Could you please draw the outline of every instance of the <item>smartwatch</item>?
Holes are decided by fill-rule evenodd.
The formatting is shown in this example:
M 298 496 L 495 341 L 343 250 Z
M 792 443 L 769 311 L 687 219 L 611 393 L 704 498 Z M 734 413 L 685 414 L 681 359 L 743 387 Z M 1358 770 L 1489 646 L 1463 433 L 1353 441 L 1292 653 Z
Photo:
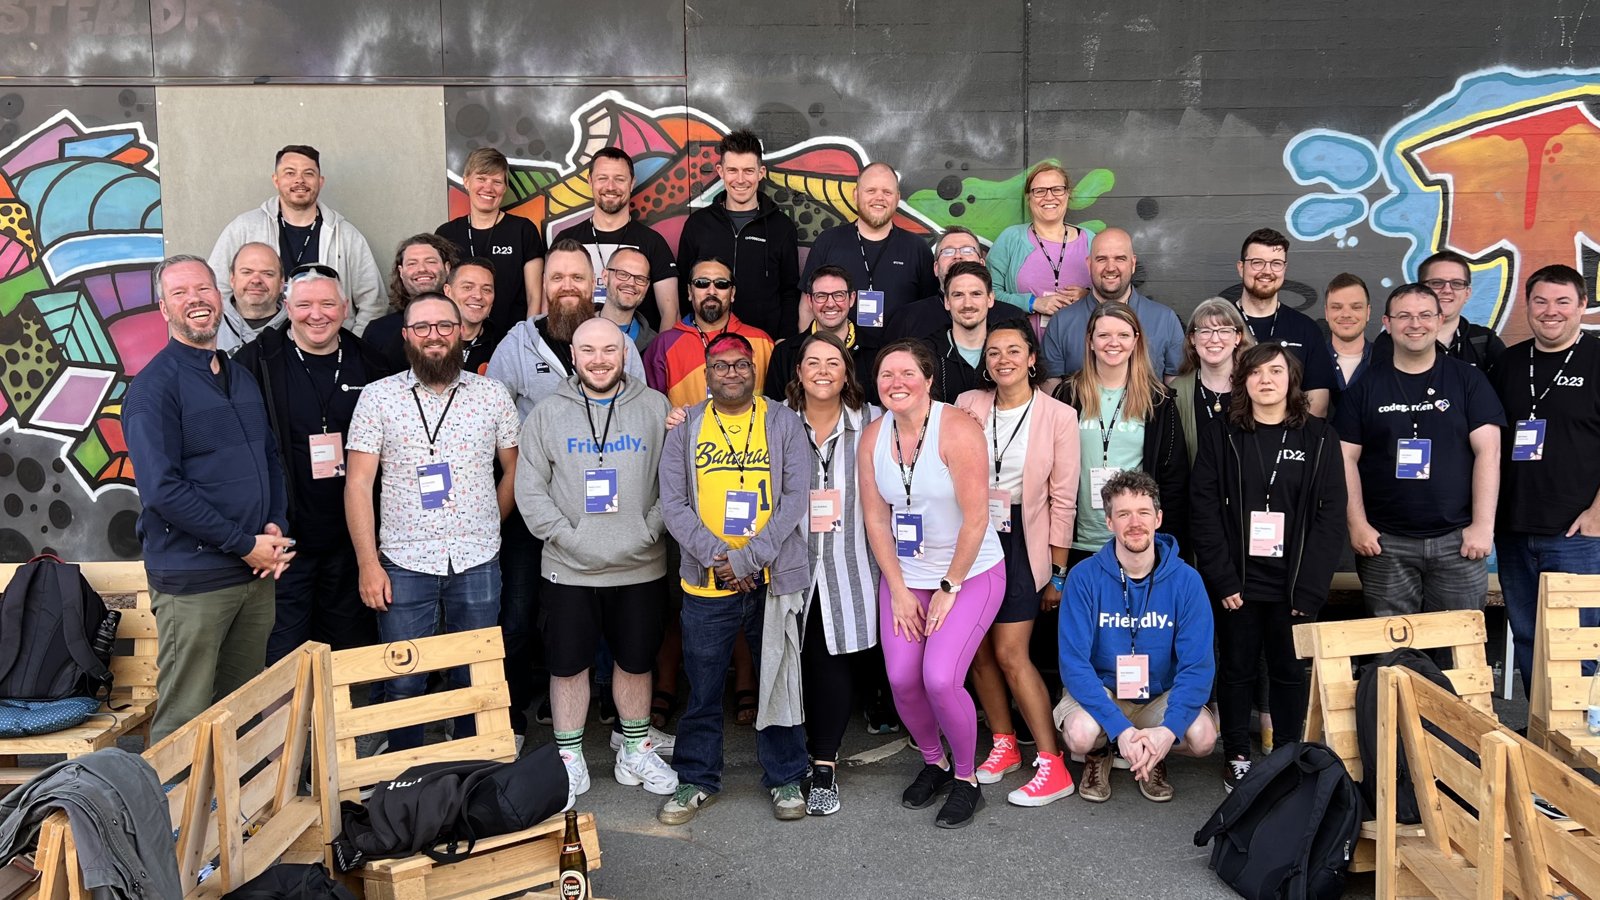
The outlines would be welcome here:
M 957 582 L 953 582 L 946 578 L 941 578 L 940 583 L 940 590 L 951 595 L 955 595 L 961 590 L 962 584 Z

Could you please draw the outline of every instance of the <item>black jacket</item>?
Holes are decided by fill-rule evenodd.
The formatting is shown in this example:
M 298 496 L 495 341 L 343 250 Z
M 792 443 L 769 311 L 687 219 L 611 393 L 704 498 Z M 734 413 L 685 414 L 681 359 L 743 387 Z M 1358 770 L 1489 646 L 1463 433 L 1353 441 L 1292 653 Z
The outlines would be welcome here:
M 1463 317 L 1451 343 L 1447 346 L 1440 341 L 1439 346 L 1444 354 L 1469 364 L 1486 374 L 1506 349 L 1504 342 L 1491 328 L 1470 322 Z M 1377 363 L 1393 360 L 1393 339 L 1390 333 L 1382 331 L 1371 342 L 1370 362 Z
M 252 342 L 246 344 L 233 360 L 251 372 L 260 386 L 264 399 L 269 425 L 275 437 L 287 495 L 287 516 L 290 526 L 290 534 L 294 534 L 296 507 L 296 489 L 289 452 L 289 400 L 287 382 L 288 349 L 291 339 L 288 334 L 289 322 L 266 330 Z M 354 347 L 359 355 L 370 383 L 398 371 L 370 345 L 347 329 L 340 329 L 341 340 Z
M 756 215 L 738 235 L 724 204 L 725 194 L 688 217 L 683 226 L 678 249 L 680 304 L 688 310 L 688 288 L 695 262 L 712 256 L 729 263 L 736 288 L 733 311 L 743 323 L 761 329 L 775 340 L 794 336 L 798 331 L 800 290 L 797 228 L 767 195 L 758 192 Z
M 1242 592 L 1249 555 L 1248 509 L 1243 499 L 1247 483 L 1254 491 L 1263 490 L 1259 468 L 1243 464 L 1238 442 L 1244 433 L 1229 420 L 1217 420 L 1202 428 L 1191 480 L 1192 539 L 1199 570 L 1213 602 Z M 1344 463 L 1339 437 L 1327 422 L 1311 415 L 1302 429 L 1307 452 L 1311 454 L 1310 481 L 1302 492 L 1300 506 L 1285 518 L 1285 563 L 1290 574 L 1284 598 L 1298 611 L 1314 617 L 1328 599 L 1332 578 L 1348 539 Z
M 934 399 L 953 404 L 961 393 L 983 387 L 978 369 L 967 364 L 953 343 L 952 329 L 948 327 L 942 331 L 922 338 L 923 343 L 929 347 L 935 356 L 935 370 L 933 380 Z
M 1189 473 L 1188 454 L 1179 418 L 1175 396 L 1170 389 L 1156 394 L 1153 409 L 1145 421 L 1141 469 L 1156 479 L 1161 494 L 1162 526 L 1157 530 L 1171 535 L 1179 541 L 1180 549 L 1185 547 L 1189 533 Z M 1081 416 L 1082 408 L 1070 380 L 1064 380 L 1055 391 L 1055 398 L 1073 407 Z M 1079 477 L 1088 478 L 1090 473 L 1085 469 Z

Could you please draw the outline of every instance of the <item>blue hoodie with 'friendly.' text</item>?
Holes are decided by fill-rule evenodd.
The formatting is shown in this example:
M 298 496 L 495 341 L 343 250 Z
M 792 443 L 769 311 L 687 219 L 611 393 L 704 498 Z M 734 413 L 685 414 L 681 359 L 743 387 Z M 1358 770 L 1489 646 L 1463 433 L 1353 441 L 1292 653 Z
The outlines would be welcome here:
M 1060 674 L 1066 691 L 1093 716 L 1113 741 L 1132 724 L 1115 701 L 1117 656 L 1132 653 L 1148 655 L 1151 699 L 1169 693 L 1163 725 L 1180 741 L 1209 697 L 1215 669 L 1213 649 L 1213 620 L 1207 594 L 1199 574 L 1181 559 L 1175 537 L 1159 533 L 1155 535 L 1158 560 L 1154 572 L 1142 583 L 1128 581 L 1126 594 L 1113 540 L 1071 570 L 1059 617 Z M 1133 625 L 1138 631 L 1134 645 Z

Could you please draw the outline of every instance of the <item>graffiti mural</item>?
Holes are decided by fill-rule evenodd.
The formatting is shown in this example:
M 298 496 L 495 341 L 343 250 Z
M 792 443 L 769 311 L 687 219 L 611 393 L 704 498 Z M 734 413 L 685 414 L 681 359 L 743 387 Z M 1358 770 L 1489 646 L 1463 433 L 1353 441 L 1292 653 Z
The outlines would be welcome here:
M 166 326 L 153 302 L 149 269 L 163 256 L 157 148 L 139 123 L 91 126 L 64 110 L 0 150 L 0 476 L 6 520 L 0 531 L 0 562 L 22 561 L 36 553 L 55 552 L 79 558 L 136 557 L 140 548 L 134 534 L 137 500 L 120 421 L 121 400 L 129 381 L 166 342 Z
M 1519 284 L 1537 267 L 1562 262 L 1584 273 L 1594 297 L 1600 239 L 1595 172 L 1600 160 L 1600 71 L 1525 72 L 1496 68 L 1461 78 L 1453 90 L 1392 127 L 1377 145 L 1359 136 L 1317 129 L 1298 134 L 1284 149 L 1283 163 L 1298 184 L 1332 189 L 1306 194 L 1291 204 L 1285 216 L 1290 233 L 1301 241 L 1334 238 L 1342 248 L 1358 242 L 1351 229 L 1363 221 L 1376 233 L 1409 240 L 1410 248 L 1399 265 L 1406 280 L 1415 279 L 1419 262 L 1438 249 L 1450 248 L 1472 259 L 1474 291 L 1465 316 L 1495 327 L 1509 344 L 1529 337 Z M 1364 193 L 1381 179 L 1389 193 L 1370 204 Z M 1600 330 L 1600 311 L 1592 303 L 1584 327 Z

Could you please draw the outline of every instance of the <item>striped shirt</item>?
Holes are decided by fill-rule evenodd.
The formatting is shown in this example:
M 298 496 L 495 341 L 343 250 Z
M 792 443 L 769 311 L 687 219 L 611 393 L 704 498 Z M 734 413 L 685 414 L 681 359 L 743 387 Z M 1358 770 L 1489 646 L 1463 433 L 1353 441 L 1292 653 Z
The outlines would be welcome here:
M 813 581 L 829 652 L 834 655 L 859 651 L 875 646 L 880 638 L 877 607 L 879 570 L 867 543 L 857 478 L 857 450 L 861 431 L 883 411 L 869 404 L 857 412 L 844 408 L 832 433 L 819 443 L 808 422 L 805 427 L 814 453 L 809 489 L 839 489 L 842 493 L 843 526 L 839 532 L 810 533 L 809 516 L 800 523 L 808 538 Z

